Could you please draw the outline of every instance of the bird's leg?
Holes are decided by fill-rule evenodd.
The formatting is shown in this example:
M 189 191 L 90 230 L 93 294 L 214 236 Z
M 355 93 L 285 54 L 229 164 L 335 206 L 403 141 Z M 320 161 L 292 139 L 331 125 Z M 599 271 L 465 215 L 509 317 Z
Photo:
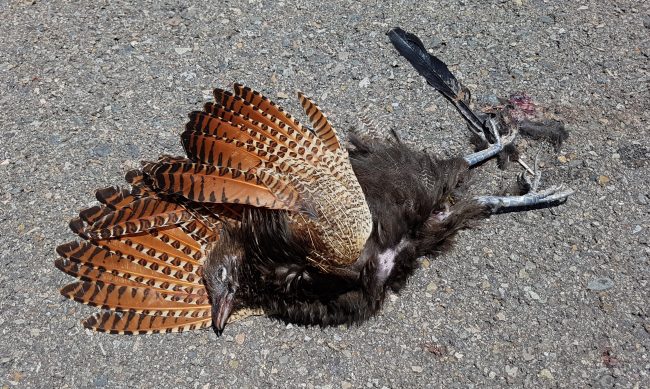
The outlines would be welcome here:
M 557 202 L 564 201 L 575 191 L 562 185 L 553 186 L 549 188 L 539 191 L 538 189 L 541 178 L 541 174 L 538 169 L 538 158 L 536 155 L 534 167 L 534 177 L 532 181 L 527 177 L 525 172 L 520 176 L 520 180 L 523 180 L 528 189 L 528 193 L 518 196 L 480 196 L 475 199 L 478 203 L 487 207 L 493 213 L 509 209 L 522 208 L 535 206 L 546 205 Z
M 422 42 L 418 37 L 399 28 L 393 28 L 388 33 L 389 38 L 397 50 L 417 71 L 433 87 L 447 99 L 454 106 L 467 122 L 468 128 L 482 143 L 489 145 L 486 149 L 464 157 L 470 166 L 480 163 L 500 153 L 508 143 L 511 143 L 518 131 L 531 136 L 550 140 L 558 147 L 568 135 L 561 122 L 551 121 L 540 123 L 530 121 L 530 117 L 535 113 L 535 107 L 530 98 L 524 94 L 520 95 L 513 95 L 507 103 L 511 104 L 515 109 L 508 109 L 504 106 L 494 107 L 496 115 L 505 115 L 514 131 L 510 132 L 506 139 L 500 139 L 496 122 L 487 112 L 476 112 L 472 109 L 471 93 L 451 72 L 445 63 L 427 51 Z M 532 170 L 519 158 L 518 162 L 532 174 Z
M 489 133 L 494 140 L 493 143 L 487 141 L 490 137 L 484 135 L 480 138 L 489 143 L 489 147 L 483 150 L 471 154 L 464 157 L 470 167 L 475 165 L 495 156 L 504 149 L 504 147 L 511 143 L 514 139 L 516 135 L 516 131 L 513 131 L 505 137 L 503 138 L 499 135 L 498 124 L 495 118 L 489 118 L 486 122 L 486 126 L 489 131 Z
M 530 207 L 549 204 L 566 200 L 575 191 L 562 185 L 558 185 L 538 192 L 532 192 L 519 196 L 481 196 L 476 198 L 477 202 L 486 206 L 494 213 L 507 209 Z

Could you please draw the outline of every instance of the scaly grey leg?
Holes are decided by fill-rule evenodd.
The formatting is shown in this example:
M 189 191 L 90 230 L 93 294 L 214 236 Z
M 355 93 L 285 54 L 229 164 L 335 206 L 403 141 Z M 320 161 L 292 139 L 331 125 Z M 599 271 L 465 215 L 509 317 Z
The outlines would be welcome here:
M 541 174 L 538 168 L 538 159 L 539 153 L 535 158 L 533 179 L 531 183 L 525 172 L 519 177 L 528 187 L 529 193 L 518 196 L 480 196 L 476 198 L 477 202 L 490 208 L 491 213 L 495 213 L 501 210 L 534 206 L 543 205 L 566 200 L 575 191 L 562 185 L 556 186 L 540 191 L 538 189 L 541 179 Z
M 512 142 L 516 136 L 516 132 L 512 132 L 506 137 L 502 139 L 499 134 L 497 121 L 493 118 L 491 118 L 486 122 L 486 126 L 496 141 L 488 147 L 488 148 L 466 156 L 463 158 L 466 160 L 470 167 L 482 162 L 496 155 L 503 150 L 505 146 Z
M 548 204 L 566 200 L 570 195 L 574 193 L 572 189 L 559 185 L 537 192 L 533 192 L 518 196 L 480 196 L 475 199 L 480 204 L 488 206 L 493 213 L 505 209 L 527 207 Z

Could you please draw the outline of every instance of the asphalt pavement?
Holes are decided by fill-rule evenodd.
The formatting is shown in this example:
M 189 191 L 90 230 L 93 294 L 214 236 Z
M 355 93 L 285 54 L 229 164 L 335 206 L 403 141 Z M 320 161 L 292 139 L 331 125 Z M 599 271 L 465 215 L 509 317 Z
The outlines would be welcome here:
M 650 153 L 649 104 L 650 7 L 642 1 L 544 1 L 540 0 L 440 1 L 241 1 L 209 2 L 128 2 L 9 1 L 0 3 L 0 231 L 0 383 L 5 387 L 207 388 L 304 387 L 311 388 L 494 387 L 650 387 Z M 296 114 L 301 111 L 294 92 L 299 89 L 315 99 L 341 133 L 360 130 L 384 138 L 392 128 L 409 144 L 447 157 L 471 152 L 463 122 L 450 105 L 433 91 L 393 48 L 385 34 L 394 25 L 417 34 L 486 105 L 513 92 L 524 91 L 566 124 L 571 136 L 557 153 L 530 140 L 519 143 L 529 163 L 539 150 L 544 187 L 563 182 L 577 191 L 565 204 L 555 208 L 493 216 L 474 229 L 461 232 L 450 254 L 426 259 L 403 293 L 389 297 L 381 314 L 358 327 L 304 328 L 257 317 L 229 326 L 219 339 L 209 330 L 167 335 L 121 336 L 93 333 L 82 328 L 80 320 L 96 310 L 60 297 L 57 289 L 72 279 L 53 267 L 56 246 L 75 238 L 66 225 L 79 210 L 94 204 L 94 189 L 124 184 L 123 173 L 161 154 L 182 154 L 179 137 L 188 113 L 210 99 L 210 89 L 239 82 L 262 91 Z M 501 171 L 493 161 L 478 168 L 473 177 L 477 193 L 498 193 L 512 183 L 522 168 L 514 164 Z M 376 129 L 361 126 L 361 111 L 376 120 Z

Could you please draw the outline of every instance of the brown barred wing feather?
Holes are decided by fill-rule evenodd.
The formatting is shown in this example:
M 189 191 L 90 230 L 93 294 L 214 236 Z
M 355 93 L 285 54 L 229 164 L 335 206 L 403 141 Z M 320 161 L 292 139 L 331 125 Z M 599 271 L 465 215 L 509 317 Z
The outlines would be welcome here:
M 129 335 L 138 334 L 164 333 L 181 332 L 210 327 L 212 321 L 203 317 L 191 317 L 157 316 L 149 315 L 131 311 L 123 312 L 118 312 L 104 311 L 97 313 L 81 322 L 86 327 L 97 331 L 115 334 L 125 334 Z
M 192 216 L 199 211 L 189 212 L 185 220 L 173 220 L 168 218 L 165 223 L 140 223 L 137 232 L 129 232 L 124 228 L 116 228 L 125 221 L 136 222 L 145 214 L 154 215 L 169 206 L 169 202 L 152 196 L 153 189 L 145 184 L 146 178 L 139 172 L 130 172 L 129 176 L 135 179 L 134 194 L 120 188 L 109 188 L 98 191 L 97 198 L 103 204 L 80 212 L 83 217 L 72 221 L 71 225 L 85 240 L 72 242 L 59 246 L 56 250 L 61 257 L 55 261 L 55 266 L 62 271 L 80 280 L 61 288 L 62 296 L 106 310 L 83 321 L 86 327 L 101 331 L 116 333 L 144 333 L 181 331 L 186 329 L 207 327 L 211 324 L 210 302 L 201 277 L 206 248 L 218 239 L 217 225 Z M 114 232 L 110 237 L 100 237 L 93 233 L 93 224 Z M 145 193 L 151 197 L 139 198 L 137 193 Z M 142 208 L 142 200 L 146 200 L 147 206 Z
M 273 179 L 283 183 L 280 188 L 286 190 L 284 185 L 291 186 L 296 194 L 298 212 L 294 213 L 293 220 L 311 236 L 323 241 L 314 245 L 316 249 L 310 258 L 324 269 L 352 264 L 358 259 L 372 228 L 372 219 L 364 195 L 353 171 L 346 150 L 340 146 L 336 131 L 319 108 L 306 96 L 299 94 L 300 101 L 314 127 L 313 131 L 305 127 L 288 112 L 260 93 L 235 83 L 234 94 L 220 90 L 215 91 L 216 104 L 256 121 L 262 121 L 280 133 L 278 148 L 268 150 L 279 157 L 257 169 L 259 173 L 269 175 L 274 171 Z M 216 115 L 228 112 L 209 106 Z
M 158 190 L 168 195 L 177 195 L 192 201 L 203 203 L 243 204 L 272 209 L 294 210 L 297 199 L 297 194 L 291 187 L 277 179 L 273 172 L 260 173 L 229 167 L 196 163 L 176 162 L 170 163 L 161 162 L 148 165 L 144 168 L 153 181 L 153 186 Z
M 314 103 L 301 94 L 301 102 L 315 128 L 310 131 L 281 107 L 258 92 L 236 84 L 233 93 L 216 89 L 214 103 L 206 104 L 203 112 L 193 112 L 181 138 L 187 157 L 162 156 L 157 162 L 144 162 L 142 169 L 128 172 L 126 178 L 132 190 L 115 187 L 98 190 L 96 197 L 101 204 L 81 211 L 80 217 L 71 221 L 70 226 L 83 240 L 59 246 L 56 268 L 80 280 L 64 287 L 60 292 L 68 298 L 105 309 L 84 321 L 86 327 L 113 333 L 143 333 L 180 331 L 210 326 L 210 302 L 202 278 L 206 252 L 218 242 L 223 223 L 234 225 L 240 222 L 245 206 L 287 211 L 296 227 L 315 239 L 309 259 L 324 270 L 351 265 L 358 259 L 372 228 L 371 216 L 362 191 L 351 167 L 347 151 L 341 148 L 334 128 Z
M 298 92 L 298 97 L 305 113 L 308 117 L 313 126 L 314 131 L 327 148 L 334 151 L 340 148 L 340 143 L 335 130 L 329 121 L 327 117 L 313 101 L 301 92 Z
M 183 205 L 156 198 L 149 197 L 147 198 L 136 199 L 124 207 L 109 213 L 93 223 L 89 228 L 87 232 L 92 239 L 106 239 L 123 235 L 124 234 L 133 234 L 190 220 L 192 216 Z

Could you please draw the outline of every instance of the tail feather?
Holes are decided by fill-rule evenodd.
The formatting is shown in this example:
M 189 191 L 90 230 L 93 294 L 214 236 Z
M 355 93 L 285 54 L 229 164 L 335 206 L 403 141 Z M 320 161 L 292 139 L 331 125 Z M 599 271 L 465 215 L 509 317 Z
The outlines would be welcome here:
M 79 217 L 87 224 L 90 225 L 103 218 L 115 210 L 124 207 L 135 198 L 128 190 L 117 187 L 108 187 L 106 188 L 97 190 L 95 195 L 97 199 L 103 205 L 97 205 L 83 210 L 79 213 Z
M 237 157 L 242 154 L 248 158 L 248 166 L 255 167 L 263 164 L 269 167 L 273 164 L 281 170 L 282 161 L 290 157 L 312 164 L 331 164 L 331 156 L 324 150 L 322 145 L 311 144 L 303 140 L 292 140 L 275 128 L 228 110 L 217 104 L 207 103 L 205 112 L 195 112 L 190 115 L 190 121 L 181 137 L 186 151 L 192 159 L 219 166 L 220 163 L 230 162 L 232 166 L 236 166 Z M 268 123 L 274 124 L 270 118 Z M 235 156 L 235 162 L 230 161 Z
M 309 151 L 309 155 L 313 157 L 320 156 L 328 156 L 330 151 L 316 134 L 303 126 L 300 122 L 282 108 L 260 93 L 249 88 L 235 83 L 234 88 L 236 96 L 232 98 L 240 98 L 245 101 L 247 106 L 252 106 L 255 112 L 261 112 L 265 119 L 264 123 L 268 126 L 275 129 L 286 136 L 291 140 L 295 141 L 297 145 L 293 145 L 289 142 L 283 143 L 291 149 L 303 148 Z
M 222 167 L 193 163 L 158 163 L 150 167 L 148 173 L 153 180 L 155 187 L 165 193 L 172 195 L 179 195 L 192 201 L 214 203 L 226 203 L 243 204 L 274 209 L 295 209 L 297 194 L 286 184 L 282 184 L 283 192 L 274 191 L 268 185 L 272 173 L 259 174 L 228 167 Z
M 241 115 L 253 121 L 264 125 L 275 130 L 289 139 L 298 142 L 305 137 L 311 139 L 315 136 L 304 128 L 294 119 L 289 120 L 282 113 L 281 109 L 265 110 L 253 102 L 257 99 L 247 99 L 248 94 L 244 95 L 239 94 L 235 95 L 227 91 L 220 89 L 215 89 L 214 94 L 216 104 L 222 106 L 226 109 Z M 242 92 L 244 88 L 249 91 L 250 96 L 261 96 L 259 93 L 240 86 Z M 268 107 L 276 105 L 266 98 L 262 96 L 262 101 L 269 101 Z M 235 83 L 235 92 L 239 86 Z M 272 114 L 282 114 L 279 117 Z
M 253 142 L 247 143 L 234 139 L 207 135 L 201 132 L 191 130 L 183 133 L 181 137 L 183 145 L 188 155 L 193 160 L 206 164 L 222 167 L 231 167 L 241 170 L 250 170 L 260 166 L 263 162 L 262 158 L 269 153 L 259 147 L 265 147 L 261 144 L 255 145 Z
M 103 218 L 114 211 L 110 208 L 102 205 L 96 205 L 89 208 L 83 210 L 79 212 L 79 218 L 87 225 L 91 225 L 97 221 Z
M 269 125 L 274 123 L 269 119 L 268 124 L 255 120 L 248 115 L 244 115 L 241 113 L 230 110 L 218 103 L 206 103 L 204 107 L 204 112 L 199 113 L 226 122 L 246 133 L 258 141 L 268 142 L 272 141 L 281 144 L 287 141 L 288 137 Z M 207 132 L 211 135 L 219 135 L 208 130 L 202 129 L 205 132 Z M 263 121 L 265 116 L 260 114 Z M 192 121 L 192 114 L 190 118 Z
M 135 234 L 155 228 L 176 224 L 190 219 L 191 215 L 182 205 L 163 200 L 156 198 L 141 198 L 133 201 L 126 206 L 108 214 L 96 221 L 89 227 L 87 232 L 90 237 L 94 239 L 106 239 L 127 234 Z
M 140 170 L 138 169 L 134 169 L 129 171 L 125 174 L 125 181 L 131 185 L 132 187 L 136 187 L 144 185 L 145 179 L 144 173 Z
M 237 113 L 227 110 L 219 105 L 207 103 L 205 107 L 206 111 L 202 112 L 198 111 L 192 112 L 189 116 L 190 120 L 186 126 L 186 132 L 198 132 L 219 138 L 226 138 L 240 141 L 245 143 L 255 141 L 267 144 L 272 144 L 273 134 L 268 127 L 244 117 Z
M 324 144 L 318 139 L 314 139 L 313 143 L 300 136 L 295 136 L 294 130 L 288 131 L 282 129 L 286 127 L 286 124 L 278 125 L 278 120 L 261 111 L 255 107 L 250 107 L 251 112 L 246 112 L 246 116 L 239 112 L 235 112 L 228 109 L 217 103 L 207 103 L 205 106 L 205 113 L 224 121 L 228 122 L 245 132 L 256 141 L 263 143 L 272 149 L 271 154 L 279 152 L 285 153 L 290 152 L 294 152 L 298 158 L 309 163 L 316 163 L 331 164 L 331 156 Z M 249 116 L 251 114 L 258 119 L 263 121 L 254 120 Z M 242 100 L 237 95 L 231 98 Z M 251 105 L 244 101 L 247 106 Z M 210 135 L 216 135 L 211 132 Z
M 180 228 L 176 227 L 172 228 L 168 228 L 152 230 L 149 233 L 155 238 L 194 259 L 198 263 L 203 256 L 202 248 L 200 242 L 198 242 Z
M 166 264 L 153 258 L 132 260 L 126 254 L 111 252 L 108 248 L 96 246 L 88 242 L 71 242 L 58 247 L 57 251 L 62 257 L 74 262 L 97 269 L 149 286 L 172 291 L 180 291 L 191 294 L 204 293 L 195 291 L 201 289 L 200 278 L 192 272 L 193 267 L 188 267 L 186 271 L 181 267 Z
M 189 275 L 197 271 L 197 265 L 195 259 L 179 251 L 169 247 L 158 250 L 152 247 L 151 241 L 154 240 L 150 235 L 146 236 L 142 236 L 128 237 L 124 237 L 118 240 L 114 239 L 96 241 L 97 245 L 113 253 L 127 258 L 145 267 L 160 273 L 179 274 L 187 273 Z M 157 241 L 162 246 L 164 246 L 163 242 Z M 200 277 L 200 275 L 193 275 L 193 277 Z
M 129 190 L 123 188 L 115 187 L 108 187 L 103 189 L 97 190 L 95 194 L 98 201 L 113 210 L 120 209 L 134 201 L 135 197 L 131 193 Z
M 209 304 L 209 298 L 205 293 L 193 294 L 183 290 L 170 290 L 157 286 L 152 283 L 146 282 L 140 278 L 128 278 L 121 274 L 114 274 L 105 270 L 100 267 L 95 267 L 90 264 L 78 262 L 64 258 L 60 258 L 55 261 L 55 266 L 60 270 L 83 281 L 90 282 L 97 282 L 107 284 L 112 284 L 121 286 L 138 287 L 146 287 L 159 292 L 164 299 L 175 302 L 181 302 L 190 305 L 202 305 Z
M 205 224 L 198 220 L 195 219 L 193 220 L 179 225 L 184 232 L 198 243 L 202 245 L 207 245 L 213 243 L 217 241 L 219 237 L 219 232 L 208 228 Z
M 446 64 L 436 57 L 428 53 L 423 44 L 418 37 L 399 28 L 394 28 L 387 33 L 391 41 L 400 54 L 406 58 L 417 71 L 421 75 L 426 79 L 429 84 L 437 90 L 455 106 L 465 119 L 475 133 L 480 133 L 487 132 L 482 120 L 476 115 L 469 106 L 471 98 L 469 90 L 460 83 L 449 70 Z
M 240 84 L 234 84 L 234 88 L 235 94 L 251 105 L 257 107 L 258 109 L 276 120 L 274 122 L 279 122 L 281 126 L 287 125 L 297 131 L 301 136 L 312 139 L 315 135 L 303 127 L 300 123 L 281 107 L 260 93 Z
M 62 271 L 81 280 L 61 288 L 61 295 L 79 302 L 109 310 L 94 315 L 83 322 L 85 327 L 111 333 L 135 333 L 176 332 L 191 329 L 208 327 L 211 323 L 211 306 L 207 292 L 202 282 L 202 266 L 205 256 L 205 246 L 218 239 L 218 232 L 210 228 L 199 219 L 194 218 L 182 222 L 176 221 L 171 225 L 155 227 L 148 232 L 122 233 L 109 239 L 95 239 L 91 241 L 71 242 L 58 247 L 57 252 L 62 257 L 55 261 L 55 266 Z M 136 217 L 142 209 L 137 206 L 138 198 L 127 204 L 123 199 L 127 198 L 126 192 L 115 188 L 102 191 L 98 197 L 105 205 L 82 211 L 81 215 L 94 215 L 99 210 L 115 208 L 109 215 L 130 209 Z M 70 225 L 86 239 L 94 239 L 85 233 L 88 228 L 81 219 L 75 219 Z M 165 208 L 165 200 L 149 198 L 146 200 L 160 203 L 149 205 L 149 210 Z M 97 223 L 103 221 L 87 216 L 87 221 Z M 116 229 L 107 221 L 106 227 Z M 206 209 L 200 212 L 210 212 Z
M 76 262 L 67 258 L 59 258 L 55 260 L 55 267 L 67 274 L 84 281 L 92 282 L 97 281 L 108 283 L 119 284 L 135 287 L 143 285 L 141 283 L 119 275 L 115 275 L 102 269 L 80 262 Z

